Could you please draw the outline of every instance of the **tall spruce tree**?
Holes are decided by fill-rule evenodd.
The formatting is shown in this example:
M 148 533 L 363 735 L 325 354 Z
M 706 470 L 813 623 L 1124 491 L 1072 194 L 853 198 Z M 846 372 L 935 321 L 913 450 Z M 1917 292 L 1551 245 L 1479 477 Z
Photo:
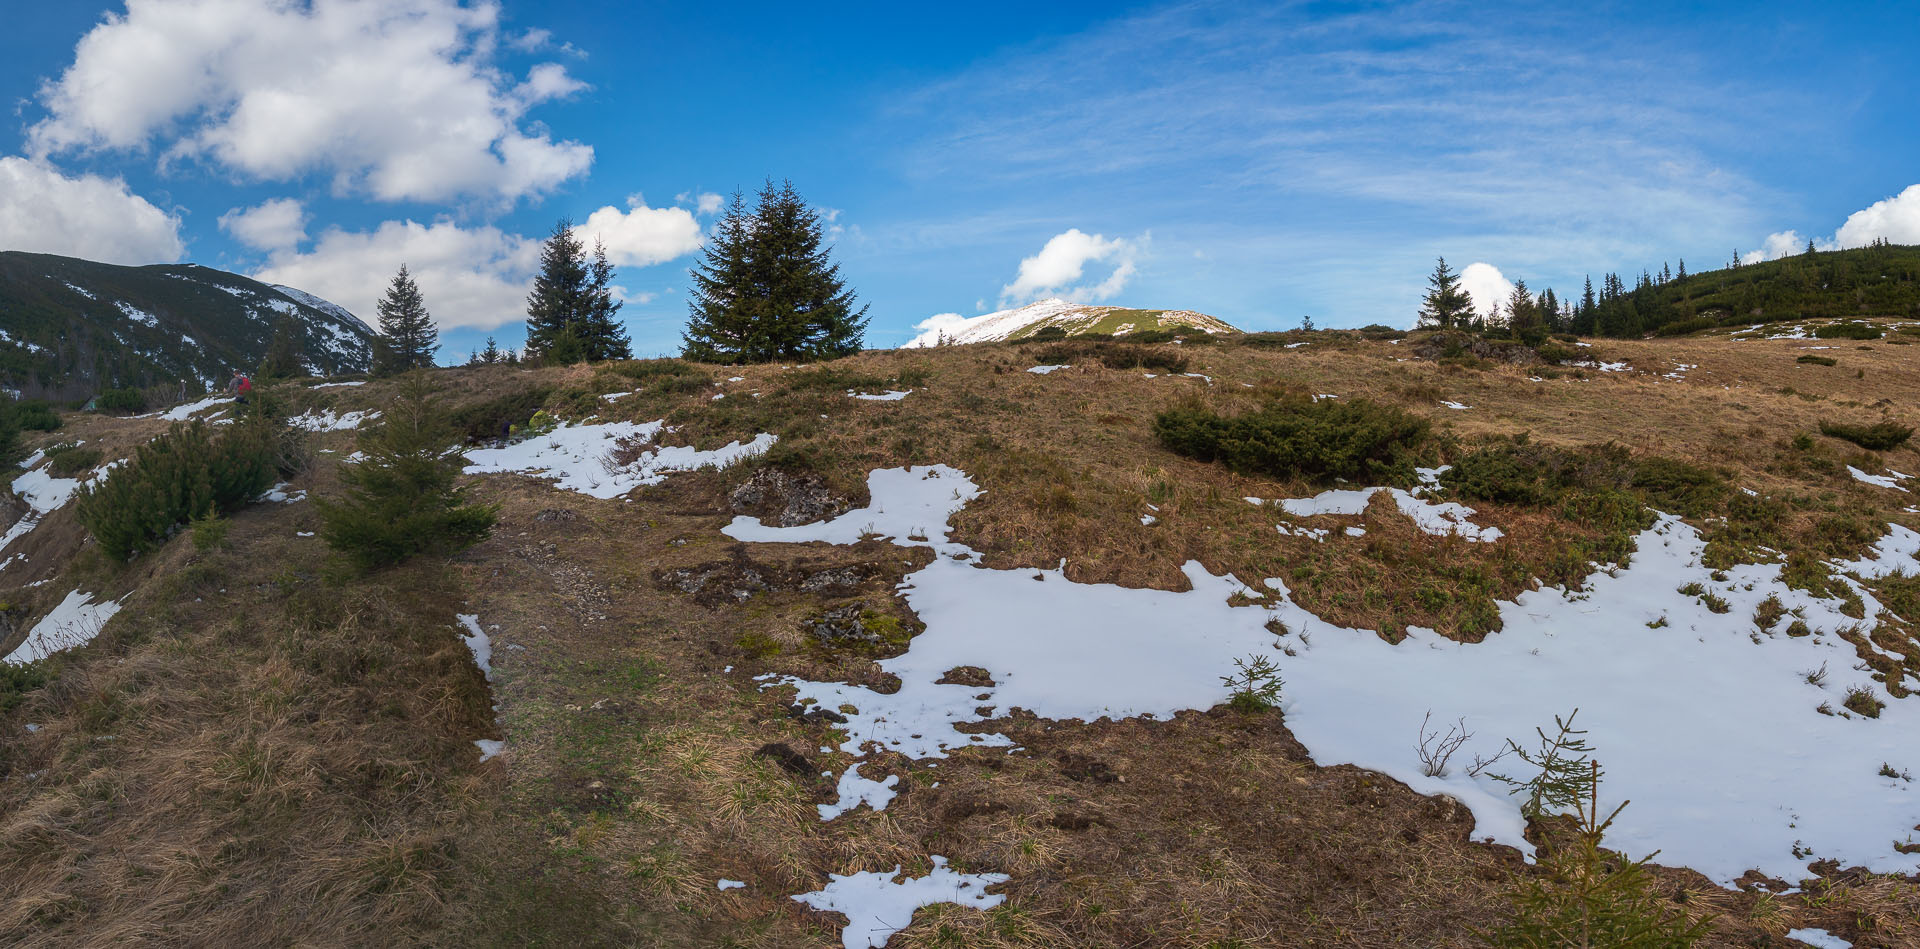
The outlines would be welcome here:
M 612 284 L 614 269 L 607 257 L 603 243 L 596 238 L 588 273 L 585 300 L 585 309 L 576 332 L 580 339 L 588 361 L 631 358 L 630 340 L 616 315 L 624 304 L 615 298 Z
M 854 308 L 855 299 L 829 257 L 819 213 L 807 205 L 788 180 L 777 187 L 769 180 L 759 194 L 751 216 L 737 192 L 694 272 L 689 322 L 683 337 L 683 357 L 700 361 L 730 363 L 829 359 L 854 354 L 862 347 L 867 307 Z
M 541 249 L 540 270 L 528 299 L 526 351 L 531 359 L 566 359 L 584 351 L 580 345 L 582 328 L 592 309 L 591 274 L 584 245 L 574 231 L 571 220 L 564 218 L 557 222 Z M 568 337 L 569 343 L 556 349 L 563 336 Z
M 418 368 L 432 368 L 438 347 L 437 331 L 425 306 L 423 295 L 403 263 L 377 306 L 381 337 L 380 345 L 376 347 L 374 373 L 378 375 L 390 375 Z
M 1464 324 L 1473 312 L 1473 301 L 1460 285 L 1460 276 L 1451 270 L 1442 256 L 1429 280 L 1430 288 L 1425 297 L 1419 315 L 1421 322 L 1440 328 L 1451 328 L 1458 324 Z

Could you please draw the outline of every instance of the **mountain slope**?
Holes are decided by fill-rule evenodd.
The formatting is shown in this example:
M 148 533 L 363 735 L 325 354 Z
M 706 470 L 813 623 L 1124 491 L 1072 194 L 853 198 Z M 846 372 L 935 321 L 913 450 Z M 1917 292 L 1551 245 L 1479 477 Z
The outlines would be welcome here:
M 922 324 L 924 331 L 904 344 L 902 348 L 918 348 L 947 344 L 964 344 L 1022 339 L 1052 325 L 1060 328 L 1070 335 L 1099 334 L 1123 335 L 1155 329 L 1196 328 L 1209 333 L 1236 333 L 1240 330 L 1215 317 L 1189 310 L 1155 310 L 1072 303 L 1061 299 L 1048 299 L 1012 309 L 999 311 L 972 318 L 937 317 Z
M 242 276 L 195 265 L 120 266 L 49 255 L 0 251 L 0 384 L 31 397 L 79 398 L 111 386 L 144 386 L 191 378 L 221 384 L 230 370 L 256 366 L 268 347 L 277 321 L 291 316 L 296 345 L 310 368 L 322 375 L 363 370 L 369 363 L 373 331 L 345 309 L 300 291 L 263 284 Z

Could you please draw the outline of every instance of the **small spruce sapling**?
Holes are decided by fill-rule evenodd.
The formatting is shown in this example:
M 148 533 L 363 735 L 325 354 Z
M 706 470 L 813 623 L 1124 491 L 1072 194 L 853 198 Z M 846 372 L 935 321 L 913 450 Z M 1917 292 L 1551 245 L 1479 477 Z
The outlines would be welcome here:
M 1239 674 L 1219 677 L 1230 693 L 1228 703 L 1231 708 L 1242 713 L 1255 713 L 1276 707 L 1280 704 L 1283 682 L 1274 663 L 1265 656 L 1256 655 L 1247 659 L 1234 659 Z
M 1598 780 L 1598 765 L 1591 760 L 1592 749 L 1585 740 L 1586 731 L 1574 728 L 1573 724 L 1578 712 L 1576 708 L 1566 717 L 1555 716 L 1556 734 L 1549 738 L 1542 728 L 1535 728 L 1540 742 L 1538 749 L 1530 750 L 1509 739 L 1507 750 L 1538 771 L 1535 775 L 1522 779 L 1490 772 L 1488 776 L 1512 788 L 1510 794 L 1527 794 L 1521 807 L 1522 816 L 1530 820 L 1578 806 L 1589 781 L 1588 770 L 1592 764 L 1592 780 Z

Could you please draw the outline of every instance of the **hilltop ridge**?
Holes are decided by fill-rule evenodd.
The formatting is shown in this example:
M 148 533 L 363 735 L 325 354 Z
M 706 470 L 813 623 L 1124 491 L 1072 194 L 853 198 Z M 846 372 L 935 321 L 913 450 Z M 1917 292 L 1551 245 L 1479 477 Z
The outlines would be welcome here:
M 1024 339 L 1048 327 L 1057 327 L 1069 336 L 1103 334 L 1118 336 L 1158 329 L 1194 328 L 1210 334 L 1241 332 L 1219 318 L 1189 310 L 1161 310 L 1075 303 L 1055 298 L 969 318 L 950 313 L 921 323 L 922 331 L 900 348 L 913 348 Z

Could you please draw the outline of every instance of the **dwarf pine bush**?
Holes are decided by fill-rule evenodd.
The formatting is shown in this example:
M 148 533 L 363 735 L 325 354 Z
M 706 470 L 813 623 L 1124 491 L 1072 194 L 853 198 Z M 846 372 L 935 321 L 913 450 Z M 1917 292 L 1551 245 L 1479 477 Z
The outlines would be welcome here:
M 130 461 L 81 493 L 76 510 L 81 522 L 109 556 L 123 561 L 161 545 L 189 520 L 212 511 L 226 514 L 254 500 L 283 476 L 299 470 L 299 452 L 294 433 L 281 422 L 264 413 L 251 415 L 217 432 L 199 420 L 173 424 L 165 434 L 140 447 Z
M 1305 399 L 1280 399 L 1252 412 L 1228 418 L 1199 405 L 1180 406 L 1162 413 L 1155 419 L 1154 432 L 1168 449 L 1203 461 L 1220 461 L 1237 472 L 1282 478 L 1303 476 L 1320 479 L 1342 478 L 1373 483 L 1410 480 L 1412 455 L 1429 434 L 1429 423 L 1400 409 L 1360 399 L 1316 402 Z
M 365 460 L 342 467 L 340 477 L 346 488 L 338 499 L 315 499 L 323 521 L 321 535 L 327 544 L 357 566 L 368 569 L 394 564 L 420 553 L 449 553 L 475 544 L 489 534 L 498 514 L 496 506 L 466 503 L 464 490 L 454 485 L 466 461 L 458 443 L 458 432 L 432 402 L 425 377 L 417 372 L 402 382 L 397 397 L 385 408 L 377 426 L 359 431 L 358 443 Z
M 1887 420 L 1882 420 L 1869 425 L 1823 421 L 1819 425 L 1822 435 L 1844 439 L 1870 451 L 1884 451 L 1896 448 L 1906 443 L 1913 433 L 1913 428 Z

